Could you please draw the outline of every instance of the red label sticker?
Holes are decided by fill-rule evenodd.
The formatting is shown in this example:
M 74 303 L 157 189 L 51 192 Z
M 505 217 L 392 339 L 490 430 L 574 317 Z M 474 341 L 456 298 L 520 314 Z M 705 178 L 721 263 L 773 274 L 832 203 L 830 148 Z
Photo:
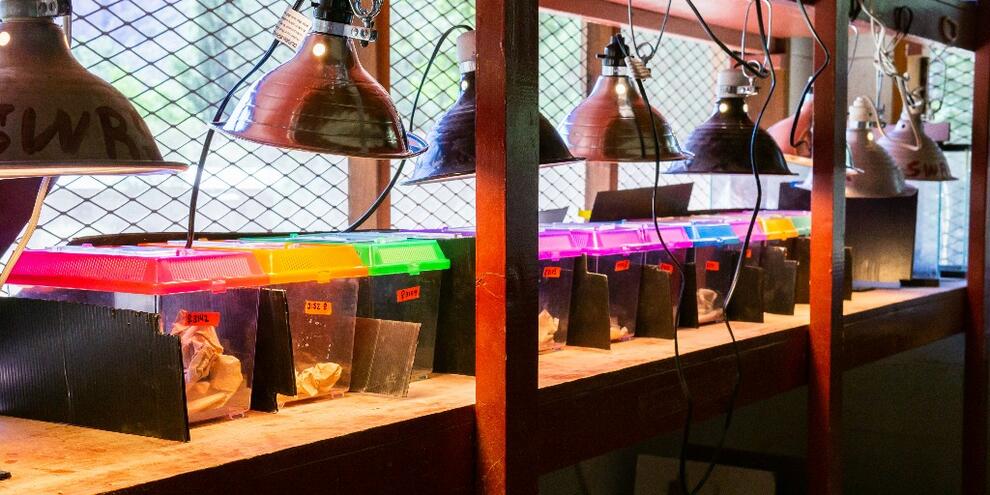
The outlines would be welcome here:
M 333 314 L 332 303 L 327 301 L 317 301 L 305 300 L 304 313 L 308 315 L 319 315 L 328 316 Z
M 543 273 L 543 278 L 560 278 L 561 274 L 561 267 L 555 266 L 549 266 L 544 268 Z
M 668 273 L 673 273 L 674 269 L 674 266 L 670 264 L 666 263 L 660 263 L 659 268 L 660 270 L 665 272 Z
M 409 301 L 416 300 L 420 298 L 420 286 L 415 286 L 409 288 L 401 289 L 397 291 L 397 302 L 401 303 Z
M 720 267 L 720 266 L 719 262 L 715 261 L 708 261 L 705 263 L 705 267 L 706 271 L 719 271 Z
M 220 323 L 220 318 L 221 316 L 219 312 L 193 312 L 181 311 L 178 320 L 179 324 L 190 326 L 218 326 Z
M 621 260 L 616 262 L 615 266 L 615 270 L 616 272 L 625 271 L 629 269 L 631 264 L 630 260 Z
M 746 258 L 752 258 L 752 249 L 747 249 L 746 254 Z

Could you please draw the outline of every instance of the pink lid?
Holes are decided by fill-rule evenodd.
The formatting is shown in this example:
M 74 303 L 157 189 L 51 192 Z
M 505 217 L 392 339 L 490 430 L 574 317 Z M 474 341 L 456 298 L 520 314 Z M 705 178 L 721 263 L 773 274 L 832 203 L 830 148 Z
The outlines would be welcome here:
M 155 295 L 164 295 L 202 291 L 220 291 L 233 288 L 264 286 L 268 281 L 253 254 L 245 252 L 202 251 L 151 247 L 114 247 L 68 246 L 47 249 L 25 251 L 15 266 L 9 280 L 10 284 Z
M 541 231 L 539 234 L 539 248 L 538 258 L 541 260 L 558 260 L 562 258 L 579 257 L 583 252 L 579 247 L 575 246 L 574 241 L 570 233 L 565 231 Z
M 659 228 L 664 242 L 670 250 L 687 249 L 693 247 L 693 242 L 688 232 L 692 225 L 685 223 L 669 223 L 659 222 Z M 656 231 L 654 224 L 650 220 L 641 224 L 644 234 L 648 242 L 658 244 L 662 250 L 662 245 Z
M 655 250 L 656 246 L 644 238 L 642 230 L 637 226 L 626 226 L 611 224 L 555 224 L 545 230 L 549 232 L 560 231 L 569 232 L 575 247 L 579 248 L 586 254 L 594 256 L 603 256 L 634 253 Z

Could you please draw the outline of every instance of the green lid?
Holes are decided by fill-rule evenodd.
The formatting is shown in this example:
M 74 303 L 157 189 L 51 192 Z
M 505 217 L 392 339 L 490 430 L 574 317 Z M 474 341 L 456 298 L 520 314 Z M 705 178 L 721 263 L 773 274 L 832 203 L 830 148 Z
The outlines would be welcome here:
M 795 216 L 791 216 L 791 220 L 798 232 L 798 236 L 809 236 L 811 233 L 811 215 L 797 215 Z
M 344 233 L 335 233 L 331 234 L 305 234 L 279 238 L 279 242 L 323 244 L 349 244 L 356 250 L 363 264 L 367 266 L 369 275 L 376 276 L 399 274 L 417 275 L 421 272 L 450 269 L 450 261 L 445 256 L 436 240 L 420 239 L 406 239 L 388 236 L 375 237 L 366 234 L 361 236 L 349 236 Z M 277 239 L 266 239 L 270 241 Z

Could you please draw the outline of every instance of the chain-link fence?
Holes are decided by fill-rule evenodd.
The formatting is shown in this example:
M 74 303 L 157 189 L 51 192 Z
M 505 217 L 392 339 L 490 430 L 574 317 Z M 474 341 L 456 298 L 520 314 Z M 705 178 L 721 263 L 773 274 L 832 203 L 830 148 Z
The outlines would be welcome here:
M 951 126 L 951 143 L 971 145 L 972 128 L 973 80 L 974 61 L 972 53 L 964 50 L 949 48 L 940 61 L 936 60 L 932 65 L 931 81 L 933 98 L 942 102 L 937 106 L 933 117 L 934 121 L 947 121 Z M 953 175 L 961 180 L 941 184 L 939 250 L 939 262 L 942 266 L 959 269 L 967 265 L 969 216 L 970 156 L 968 151 L 948 151 L 946 153 Z M 937 55 L 942 47 L 936 46 L 931 48 Z
M 113 1 L 77 0 L 72 4 L 76 13 L 72 27 L 74 54 L 85 67 L 107 80 L 131 99 L 147 122 L 168 160 L 191 163 L 197 159 L 208 120 L 228 88 L 250 68 L 272 39 L 270 32 L 288 3 L 274 0 L 199 0 Z M 226 231 L 333 229 L 346 223 L 346 168 L 341 157 L 283 151 L 218 136 L 203 179 L 197 227 L 203 230 Z M 180 230 L 185 226 L 192 171 L 174 177 L 63 177 L 49 196 L 37 236 L 31 241 L 34 246 L 52 245 L 80 235 L 140 231 Z M 281 46 L 266 70 L 291 57 L 291 50 Z
M 474 3 L 452 0 L 428 2 L 424 0 L 395 0 L 392 4 L 392 90 L 401 114 L 408 115 L 412 108 L 412 100 L 429 56 L 439 36 L 453 24 L 474 25 Z M 540 13 L 540 104 L 543 114 L 554 124 L 558 124 L 583 97 L 585 88 L 582 41 L 582 22 L 574 18 Z M 393 225 L 400 228 L 432 228 L 444 225 L 473 225 L 475 217 L 475 179 L 462 179 L 433 184 L 398 187 L 393 196 Z M 452 41 L 441 53 L 436 62 L 429 83 L 425 86 L 416 123 L 416 132 L 426 133 L 457 99 L 459 75 Z M 576 163 L 541 170 L 540 207 L 544 209 L 570 207 L 572 219 L 581 205 L 584 192 L 584 164 Z M 408 178 L 412 171 L 411 163 L 407 165 L 403 175 Z

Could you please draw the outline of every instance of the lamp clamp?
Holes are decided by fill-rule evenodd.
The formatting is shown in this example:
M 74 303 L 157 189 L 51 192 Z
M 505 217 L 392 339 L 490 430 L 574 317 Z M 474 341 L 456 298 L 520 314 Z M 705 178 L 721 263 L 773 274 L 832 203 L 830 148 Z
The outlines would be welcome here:
M 360 41 L 364 45 L 377 40 L 377 31 L 369 27 L 365 27 L 344 23 L 316 19 L 313 23 L 313 30 L 320 33 L 352 39 Z
M 359 41 L 363 47 L 377 39 L 377 33 L 374 29 L 374 20 L 380 13 L 384 5 L 384 0 L 371 0 L 371 8 L 365 8 L 362 0 L 313 0 L 314 12 L 314 30 L 326 34 L 353 39 Z M 351 25 L 351 20 L 355 15 L 361 20 L 362 26 Z

